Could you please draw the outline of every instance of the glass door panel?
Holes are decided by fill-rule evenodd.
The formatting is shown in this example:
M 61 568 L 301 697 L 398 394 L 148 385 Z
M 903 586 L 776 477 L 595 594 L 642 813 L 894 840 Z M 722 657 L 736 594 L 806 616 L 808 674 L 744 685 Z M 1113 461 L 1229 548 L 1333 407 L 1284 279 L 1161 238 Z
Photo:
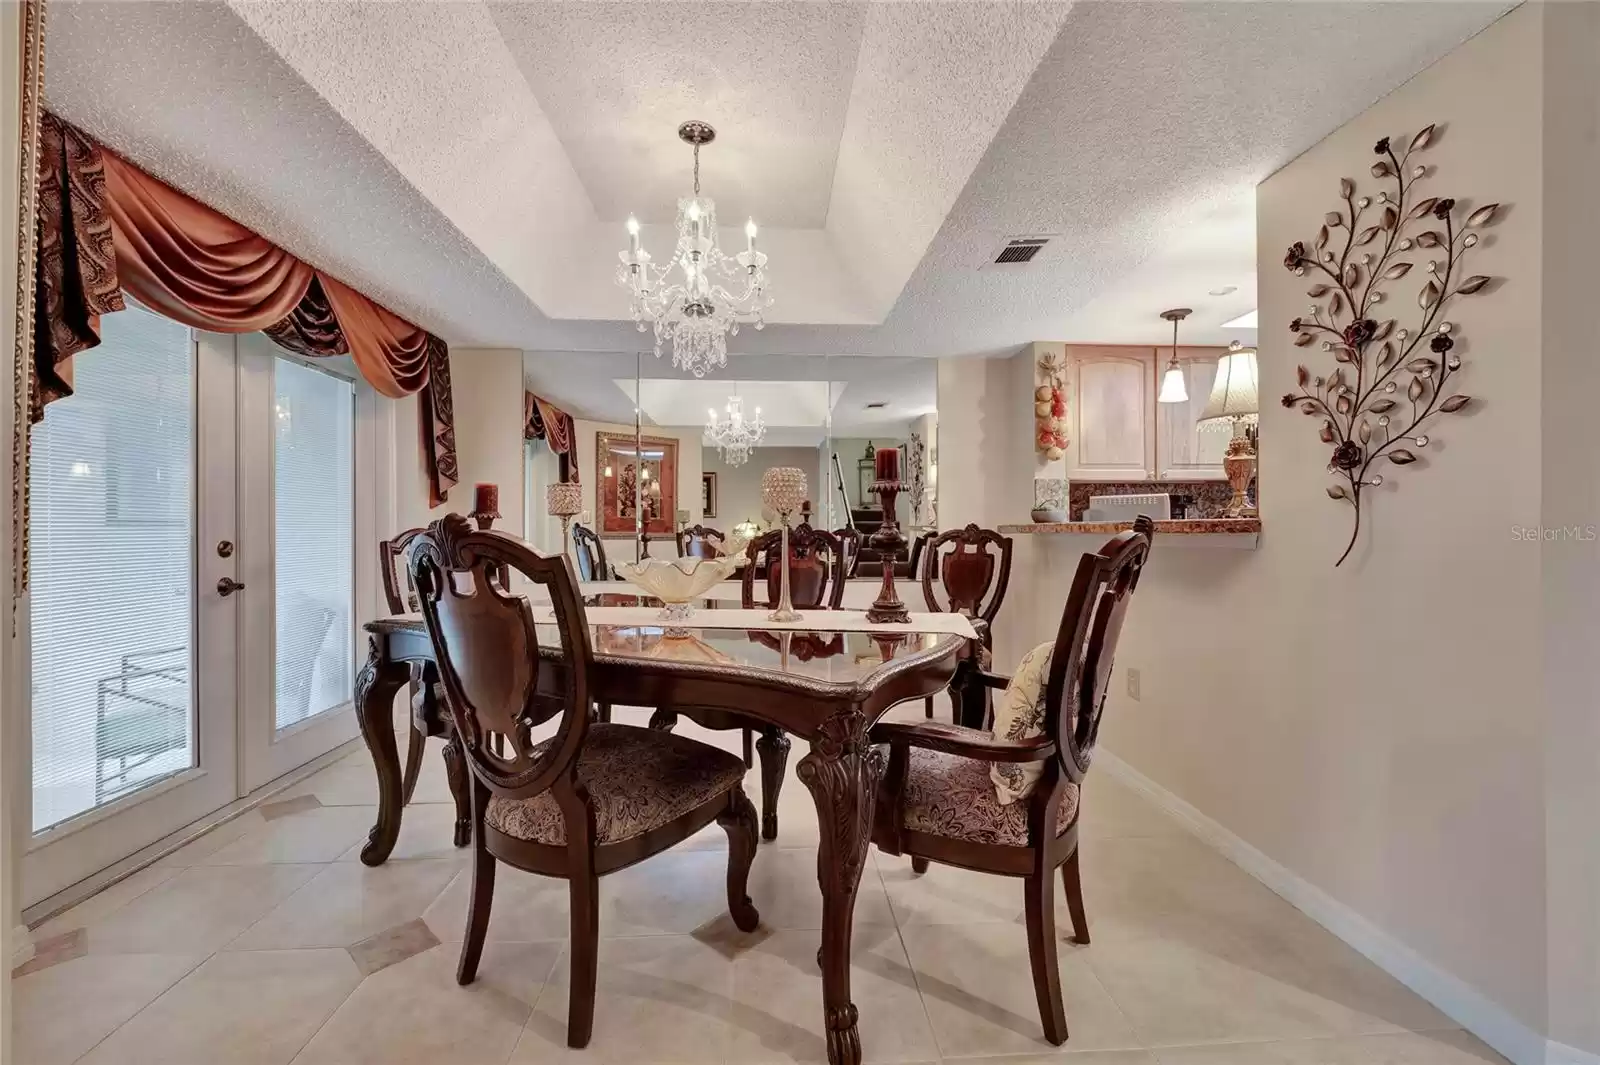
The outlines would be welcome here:
M 53 403 L 33 430 L 30 489 L 29 657 L 31 680 L 31 852 L 24 872 L 26 903 L 57 891 L 229 802 L 235 795 L 232 605 L 207 587 L 227 564 L 202 547 L 232 536 L 232 480 L 216 473 L 232 466 L 232 340 L 196 337 L 189 329 L 140 307 L 104 317 L 103 343 L 75 358 L 75 394 Z
M 240 406 L 241 564 L 249 574 L 242 621 L 243 765 L 245 790 L 257 788 L 356 735 L 356 724 L 351 705 L 355 677 L 356 387 L 352 379 L 285 355 L 262 336 L 241 337 Z
M 349 381 L 281 358 L 274 365 L 274 533 L 276 549 L 275 584 L 275 724 L 279 731 L 350 702 L 353 688 L 354 534 L 353 384 Z

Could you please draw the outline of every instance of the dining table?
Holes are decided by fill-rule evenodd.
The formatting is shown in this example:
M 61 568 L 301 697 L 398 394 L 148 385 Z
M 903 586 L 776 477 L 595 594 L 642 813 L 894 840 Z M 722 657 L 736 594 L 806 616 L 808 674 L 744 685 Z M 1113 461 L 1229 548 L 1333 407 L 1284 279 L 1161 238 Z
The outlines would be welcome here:
M 856 1065 L 862 1060 L 857 1009 L 850 998 L 850 959 L 854 906 L 872 832 L 876 794 L 885 765 L 884 753 L 870 741 L 870 730 L 892 707 L 946 690 L 976 633 L 962 615 L 913 613 L 907 625 L 867 624 L 861 611 L 804 610 L 802 621 L 781 626 L 725 600 L 705 599 L 685 622 L 659 621 L 650 600 L 585 586 L 586 618 L 594 653 L 589 693 L 596 704 L 654 709 L 658 715 L 707 710 L 747 717 L 753 727 L 771 726 L 808 742 L 809 750 L 795 770 L 813 798 L 819 825 L 817 877 L 824 907 L 818 960 L 822 976 L 823 1017 L 828 1059 L 834 1065 Z M 420 697 L 413 700 L 412 721 L 427 735 L 453 737 L 449 716 L 429 695 L 437 678 L 433 648 L 420 614 L 404 614 L 368 622 L 369 656 L 356 682 L 355 709 L 376 769 L 379 813 L 359 857 L 368 866 L 383 864 L 396 844 L 403 812 L 402 777 L 393 710 L 394 697 L 418 671 Z M 533 602 L 541 654 L 557 657 L 560 643 L 546 606 Z M 465 783 L 466 764 L 447 744 L 445 765 L 454 790 Z

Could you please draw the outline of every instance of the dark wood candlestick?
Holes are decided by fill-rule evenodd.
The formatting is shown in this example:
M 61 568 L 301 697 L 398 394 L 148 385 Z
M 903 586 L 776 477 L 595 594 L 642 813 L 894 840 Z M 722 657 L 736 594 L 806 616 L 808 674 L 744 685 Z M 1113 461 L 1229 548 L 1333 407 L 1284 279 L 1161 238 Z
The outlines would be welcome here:
M 899 480 L 882 480 L 874 483 L 873 488 L 878 495 L 883 514 L 883 520 L 879 528 L 867 539 L 867 543 L 879 553 L 883 571 L 880 593 L 867 612 L 867 620 L 872 623 L 909 623 L 909 612 L 897 593 L 894 583 L 894 568 L 900 551 L 906 547 L 907 541 L 895 518 L 895 505 L 897 496 L 904 486 Z

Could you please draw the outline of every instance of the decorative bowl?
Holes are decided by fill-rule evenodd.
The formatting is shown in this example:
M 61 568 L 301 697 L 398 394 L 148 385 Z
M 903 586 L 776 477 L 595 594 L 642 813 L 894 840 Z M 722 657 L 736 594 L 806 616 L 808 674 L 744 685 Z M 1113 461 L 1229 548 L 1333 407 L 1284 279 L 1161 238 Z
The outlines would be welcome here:
M 741 555 L 713 558 L 699 558 L 687 557 L 669 560 L 647 558 L 637 563 L 618 563 L 615 568 L 623 578 L 664 603 L 661 620 L 681 622 L 691 616 L 690 600 L 700 596 L 736 571 L 745 558 Z

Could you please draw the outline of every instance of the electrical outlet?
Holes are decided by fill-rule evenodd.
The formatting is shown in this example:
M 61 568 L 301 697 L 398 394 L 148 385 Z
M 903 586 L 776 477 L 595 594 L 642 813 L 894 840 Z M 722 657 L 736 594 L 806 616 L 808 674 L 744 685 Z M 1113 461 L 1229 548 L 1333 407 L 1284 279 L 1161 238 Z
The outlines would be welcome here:
M 1141 698 L 1141 671 L 1133 667 L 1126 670 L 1127 676 L 1126 686 L 1128 696 L 1133 700 L 1138 702 Z

